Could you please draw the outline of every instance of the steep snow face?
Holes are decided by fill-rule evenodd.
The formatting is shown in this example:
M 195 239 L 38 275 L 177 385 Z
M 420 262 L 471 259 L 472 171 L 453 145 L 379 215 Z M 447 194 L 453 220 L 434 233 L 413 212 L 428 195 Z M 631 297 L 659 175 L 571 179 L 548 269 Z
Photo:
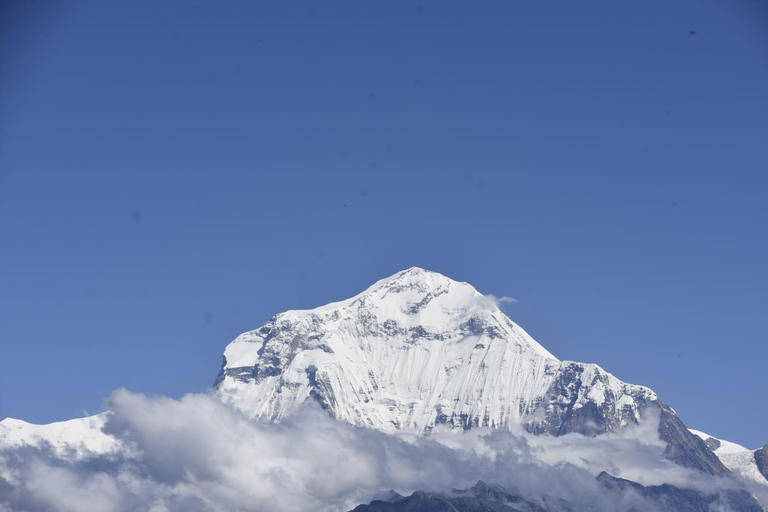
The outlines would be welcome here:
M 753 451 L 739 444 L 717 438 L 703 432 L 692 429 L 688 429 L 707 443 L 716 455 L 720 456 L 726 454 L 751 452 Z
M 386 431 L 405 430 L 428 434 L 439 423 L 461 429 L 478 426 L 505 428 L 525 423 L 531 430 L 556 433 L 594 428 L 596 434 L 638 420 L 641 407 L 657 398 L 650 389 L 623 383 L 595 365 L 559 361 L 518 326 L 503 314 L 492 297 L 485 297 L 467 283 L 456 282 L 440 274 L 413 267 L 378 282 L 355 297 L 315 309 L 280 313 L 258 330 L 244 333 L 226 347 L 222 371 L 215 386 L 219 397 L 254 417 L 277 421 L 298 404 L 310 398 L 318 400 L 335 419 Z
M 768 480 L 761 472 L 755 458 L 755 452 L 758 450 L 751 450 L 741 445 L 713 437 L 703 432 L 692 429 L 688 429 L 694 434 L 706 442 L 715 454 L 728 469 L 748 480 L 768 486 Z

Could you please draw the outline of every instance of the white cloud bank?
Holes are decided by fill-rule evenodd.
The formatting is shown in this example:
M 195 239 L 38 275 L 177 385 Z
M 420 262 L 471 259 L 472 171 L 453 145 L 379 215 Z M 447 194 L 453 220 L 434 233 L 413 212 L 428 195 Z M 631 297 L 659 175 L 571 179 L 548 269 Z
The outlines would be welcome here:
M 620 495 L 602 490 L 594 477 L 601 470 L 650 485 L 662 480 L 679 485 L 715 489 L 724 485 L 722 481 L 706 480 L 663 459 L 655 421 L 647 421 L 640 427 L 592 439 L 573 434 L 557 438 L 479 429 L 460 435 L 439 431 L 429 438 L 406 435 L 390 435 L 337 422 L 313 404 L 301 407 L 295 415 L 278 424 L 249 421 L 237 411 L 204 394 L 190 394 L 178 400 L 162 397 L 149 397 L 119 389 L 106 403 L 112 413 L 104 429 L 127 448 L 116 454 L 68 457 L 45 446 L 0 450 L 0 510 L 120 511 L 135 510 L 168 511 L 266 511 L 349 510 L 391 488 L 405 495 L 415 490 L 443 491 L 471 486 L 480 479 L 507 487 L 511 491 L 533 500 L 545 494 L 568 500 L 580 510 L 622 511 L 634 506 L 641 510 L 651 509 L 633 494 Z

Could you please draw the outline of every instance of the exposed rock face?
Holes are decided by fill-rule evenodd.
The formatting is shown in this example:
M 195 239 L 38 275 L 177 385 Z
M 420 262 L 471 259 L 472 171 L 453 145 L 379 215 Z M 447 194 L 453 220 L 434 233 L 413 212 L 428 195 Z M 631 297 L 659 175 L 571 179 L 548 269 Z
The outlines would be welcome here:
M 369 504 L 356 507 L 353 512 L 393 512 L 406 511 L 423 512 L 444 511 L 473 512 L 477 511 L 532 512 L 573 512 L 585 510 L 564 500 L 547 495 L 539 497 L 523 497 L 513 493 L 498 485 L 488 485 L 481 481 L 470 489 L 448 493 L 434 493 L 416 492 L 409 496 L 405 497 L 393 492 L 389 499 L 373 501 Z M 725 510 L 743 512 L 762 512 L 762 508 L 748 492 L 736 490 L 726 490 L 716 494 L 709 494 L 693 489 L 684 489 L 670 485 L 645 486 L 632 481 L 614 477 L 603 471 L 597 478 L 607 493 L 634 494 L 632 509 L 638 512 L 654 511 L 661 512 L 711 512 L 715 510 Z M 624 501 L 624 506 L 628 506 L 628 502 Z
M 561 435 L 574 432 L 592 436 L 611 431 L 615 431 L 631 423 L 636 423 L 640 418 L 640 411 L 657 401 L 656 395 L 646 388 L 621 382 L 598 366 L 572 362 L 563 362 L 558 366 L 555 377 L 542 398 L 538 409 L 544 412 L 544 419 L 539 422 L 535 421 L 528 422 L 528 429 L 534 433 L 548 433 L 554 435 Z
M 611 476 L 603 471 L 596 479 L 607 489 L 617 492 L 634 491 L 641 495 L 663 512 L 710 512 L 714 510 L 730 510 L 742 512 L 763 512 L 762 506 L 746 491 L 725 490 L 717 494 L 706 494 L 700 491 L 692 489 L 683 489 L 667 484 L 656 486 L 644 486 L 635 482 Z
M 277 315 L 259 329 L 245 333 L 227 346 L 221 371 L 214 386 L 219 397 L 253 417 L 278 421 L 292 408 L 306 400 L 315 400 L 336 419 L 385 431 L 406 430 L 428 435 L 439 424 L 461 431 L 478 426 L 507 429 L 520 424 L 531 432 L 558 435 L 576 432 L 591 436 L 614 431 L 638 422 L 652 408 L 661 414 L 660 435 L 669 443 L 668 456 L 677 463 L 713 474 L 725 474 L 727 470 L 702 440 L 690 433 L 669 407 L 649 388 L 623 382 L 596 365 L 558 360 L 501 311 L 492 297 L 484 297 L 471 286 L 422 269 L 412 268 L 380 281 L 356 297 L 312 310 L 290 311 Z
M 572 510 L 566 502 L 548 497 L 543 498 L 537 502 L 527 500 L 497 485 L 489 485 L 480 481 L 471 488 L 461 491 L 457 490 L 450 494 L 417 492 L 405 497 L 393 492 L 391 498 L 387 500 L 376 500 L 366 505 L 361 505 L 355 508 L 353 512 L 378 512 L 401 511 L 426 512 L 450 511 L 455 512 L 481 512 L 485 511 L 506 512 L 537 512 L 560 511 L 566 512 Z
M 670 407 L 659 399 L 659 405 L 662 409 L 659 428 L 660 438 L 668 443 L 665 452 L 666 457 L 674 462 L 683 466 L 699 470 L 714 475 L 728 475 L 728 470 L 702 439 L 691 433 Z
M 766 479 L 768 482 L 768 444 L 754 452 L 755 461 L 760 472 Z

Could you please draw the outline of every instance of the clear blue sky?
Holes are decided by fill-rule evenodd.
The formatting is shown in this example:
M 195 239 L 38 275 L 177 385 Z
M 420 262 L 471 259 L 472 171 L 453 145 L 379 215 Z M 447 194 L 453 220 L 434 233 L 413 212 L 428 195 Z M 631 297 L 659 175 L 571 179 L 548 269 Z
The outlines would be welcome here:
M 380 278 L 415 264 L 473 284 L 482 292 L 517 297 L 507 313 L 559 358 L 598 363 L 624 380 L 653 387 L 693 427 L 755 448 L 768 442 L 766 397 L 768 282 L 768 10 L 744 0 L 610 2 L 343 2 L 215 2 L 5 2 L 0 34 L 0 414 L 43 423 L 100 411 L 102 400 L 117 387 L 172 396 L 208 388 L 218 373 L 223 347 L 240 332 L 258 327 L 277 311 L 316 306 L 353 295 Z

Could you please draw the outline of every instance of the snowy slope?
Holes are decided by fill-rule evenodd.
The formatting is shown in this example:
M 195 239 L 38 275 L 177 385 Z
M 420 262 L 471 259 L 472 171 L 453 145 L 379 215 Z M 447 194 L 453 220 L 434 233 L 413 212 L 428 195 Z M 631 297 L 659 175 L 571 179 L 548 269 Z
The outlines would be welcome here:
M 688 429 L 693 433 L 702 439 L 712 448 L 714 452 L 727 468 L 747 479 L 761 484 L 768 485 L 768 480 L 764 477 L 759 468 L 755 458 L 755 454 L 756 450 L 751 450 L 735 443 L 719 439 L 697 430 Z
M 11 450 L 24 446 L 45 447 L 49 449 L 58 457 L 65 457 L 69 459 L 80 459 L 95 455 L 101 455 L 115 453 L 124 453 L 124 447 L 118 440 L 102 431 L 110 413 L 101 414 L 42 425 L 28 423 L 20 420 L 9 418 L 0 421 L 0 451 Z
M 220 397 L 253 417 L 278 420 L 299 403 L 316 398 L 336 419 L 385 431 L 402 430 L 427 433 L 438 424 L 447 424 L 459 430 L 479 425 L 502 428 L 525 423 L 532 431 L 563 433 L 584 428 L 599 416 L 597 431 L 611 430 L 638 419 L 641 406 L 658 399 L 650 389 L 624 383 L 595 365 L 559 361 L 502 312 L 491 297 L 485 297 L 468 284 L 454 281 L 440 274 L 414 267 L 382 280 L 355 297 L 311 310 L 291 311 L 274 316 L 264 327 L 241 335 L 226 348 L 224 366 L 215 387 Z M 569 420 L 577 429 L 568 429 Z

